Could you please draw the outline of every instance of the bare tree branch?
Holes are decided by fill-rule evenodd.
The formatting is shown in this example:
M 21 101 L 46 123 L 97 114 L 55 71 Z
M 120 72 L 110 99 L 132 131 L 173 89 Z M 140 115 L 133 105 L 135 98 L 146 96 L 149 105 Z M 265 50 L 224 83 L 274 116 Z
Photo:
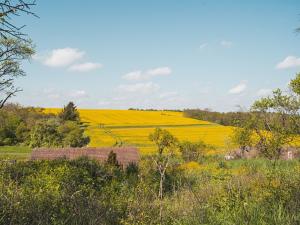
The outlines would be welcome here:
M 17 26 L 19 25 L 14 24 L 13 17 L 17 16 L 21 16 L 23 14 L 29 15 L 37 17 L 37 15 L 32 11 L 32 7 L 36 5 L 35 0 L 0 0 L 0 69 L 0 110 L 8 100 L 10 98 L 16 94 L 16 93 L 21 91 L 21 89 L 14 86 L 14 81 L 17 77 L 24 76 L 25 74 L 21 67 L 21 62 L 24 60 L 29 60 L 34 53 L 33 46 L 30 39 L 27 36 L 22 30 L 26 25 Z

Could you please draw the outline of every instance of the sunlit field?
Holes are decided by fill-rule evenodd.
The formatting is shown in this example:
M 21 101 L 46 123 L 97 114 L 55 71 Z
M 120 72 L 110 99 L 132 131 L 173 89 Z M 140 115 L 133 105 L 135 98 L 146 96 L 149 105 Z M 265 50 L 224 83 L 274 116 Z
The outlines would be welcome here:
M 148 136 L 157 126 L 168 130 L 181 141 L 186 140 L 194 142 L 201 140 L 210 145 L 215 147 L 208 152 L 211 153 L 222 152 L 226 150 L 232 128 L 210 123 L 206 121 L 202 121 L 184 117 L 181 112 L 165 111 L 145 111 L 123 110 L 97 110 L 79 109 L 81 119 L 87 127 L 86 130 L 86 134 L 90 136 L 91 140 L 89 146 L 93 147 L 121 145 L 132 146 L 138 147 L 141 153 L 145 154 L 153 152 L 155 149 L 153 144 L 149 141 Z M 46 109 L 45 113 L 57 113 L 62 109 Z

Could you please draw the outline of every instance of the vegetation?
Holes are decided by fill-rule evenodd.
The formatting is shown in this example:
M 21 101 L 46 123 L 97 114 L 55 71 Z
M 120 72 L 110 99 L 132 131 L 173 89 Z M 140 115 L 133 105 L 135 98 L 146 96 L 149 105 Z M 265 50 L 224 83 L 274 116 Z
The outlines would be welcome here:
M 290 85 L 291 93 L 285 94 L 279 89 L 273 91 L 273 95 L 259 100 L 255 101 L 249 113 L 251 117 L 243 122 L 241 128 L 237 129 L 233 136 L 235 140 L 243 150 L 247 148 L 250 149 L 254 147 L 263 156 L 270 159 L 278 160 L 286 147 L 295 145 L 298 138 L 300 126 L 300 116 L 299 112 L 300 108 L 300 93 L 299 89 L 300 85 L 300 74 L 297 74 L 295 79 L 291 80 Z
M 239 128 L 221 126 L 183 117 L 180 112 L 164 112 L 130 111 L 130 113 L 146 113 L 148 120 L 142 126 L 139 116 L 129 124 L 122 120 L 109 124 L 97 124 L 102 118 L 97 117 L 97 122 L 87 119 L 90 112 L 97 113 L 104 111 L 78 111 L 87 127 L 95 127 L 109 135 L 114 136 L 125 141 L 135 138 L 143 143 L 145 139 L 153 145 L 154 151 L 150 154 L 143 156 L 138 165 L 129 165 L 126 169 L 119 165 L 116 154 L 111 152 L 106 162 L 101 163 L 85 158 L 74 160 L 32 161 L 0 161 L 0 224 L 175 224 L 288 224 L 295 225 L 300 223 L 299 211 L 300 207 L 300 160 L 283 161 L 277 156 L 287 144 L 298 136 L 298 95 L 295 91 L 290 95 L 283 95 L 278 89 L 273 96 L 256 101 L 246 119 L 242 121 Z M 31 144 L 39 146 L 71 146 L 73 140 L 80 140 L 83 134 L 80 120 L 64 120 L 56 114 L 45 114 L 27 109 L 23 115 L 14 105 L 9 111 L 11 120 L 4 120 L 14 128 L 22 121 L 27 125 L 28 111 L 38 119 L 30 133 Z M 245 151 L 250 151 L 253 147 L 259 150 L 261 157 L 257 159 L 240 159 L 225 161 L 221 153 L 209 154 L 217 148 L 208 144 L 210 135 L 215 137 L 221 129 L 230 129 L 237 145 Z M 194 131 L 198 134 L 197 139 L 191 140 L 192 129 L 205 129 L 206 135 L 201 142 L 199 130 Z M 153 123 L 158 123 L 157 116 L 166 123 L 162 128 L 153 128 Z M 167 125 L 170 118 L 179 120 L 177 126 Z M 122 113 L 128 121 L 129 111 L 117 111 Z M 290 83 L 296 88 L 298 76 Z M 15 115 L 19 120 L 14 119 L 11 115 Z M 77 138 L 66 138 L 73 135 Z M 114 121 L 112 117 L 106 121 Z M 184 124 L 187 120 L 191 125 Z M 129 139 L 128 134 L 132 135 Z
M 201 140 L 209 147 L 205 150 L 211 154 L 222 153 L 226 151 L 227 144 L 230 138 L 233 128 L 228 126 L 221 126 L 217 124 L 213 124 L 206 121 L 201 121 L 194 119 L 184 117 L 182 112 L 166 111 L 146 111 L 124 110 L 96 110 L 78 109 L 82 123 L 86 126 L 85 132 L 90 138 L 89 146 L 93 147 L 106 146 L 114 146 L 118 143 L 127 146 L 137 146 L 142 154 L 151 154 L 156 152 L 155 144 L 148 139 L 150 132 L 151 134 L 156 127 L 159 127 L 167 130 L 178 139 L 181 141 L 197 142 Z M 58 114 L 62 109 L 45 109 L 46 113 Z
M 203 162 L 203 166 L 197 169 L 181 170 L 181 163 L 173 163 L 171 167 L 167 167 L 164 184 L 164 196 L 161 200 L 157 195 L 159 188 L 159 174 L 155 173 L 156 169 L 151 158 L 147 157 L 142 160 L 138 169 L 130 173 L 124 170 L 83 158 L 73 161 L 62 160 L 46 161 L 32 161 L 12 163 L 8 162 L 1 162 L 0 171 L 0 224 L 122 224 L 262 224 L 299 224 L 300 220 L 299 214 L 300 206 L 299 202 L 300 168 L 299 161 L 279 162 L 276 171 L 268 160 L 239 160 L 226 162 L 226 167 L 219 167 L 217 161 Z M 161 219 L 159 215 L 161 206 L 163 206 L 163 211 Z M 173 161 L 180 162 L 180 157 L 176 156 Z
M 286 93 L 279 89 L 275 90 L 272 95 L 255 101 L 249 112 L 236 112 L 222 113 L 196 109 L 178 110 L 133 109 L 125 110 L 78 110 L 73 102 L 69 102 L 63 109 L 44 109 L 24 107 L 14 104 L 6 104 L 8 99 L 21 90 L 14 85 L 16 77 L 26 75 L 21 66 L 23 61 L 30 59 L 34 52 L 32 42 L 10 18 L 24 13 L 36 16 L 31 10 L 36 1 L 18 0 L 5 0 L 0 3 L 0 203 L 0 224 L 28 225 L 43 224 L 105 224 L 123 225 L 164 224 L 168 225 L 213 224 L 249 224 L 300 225 L 300 159 L 284 160 L 279 158 L 287 147 L 299 147 L 300 121 L 300 73 L 289 83 L 290 92 Z M 126 168 L 118 162 L 118 156 L 112 150 L 102 163 L 85 157 L 74 160 L 59 159 L 34 161 L 27 159 L 32 147 L 84 147 L 90 142 L 91 137 L 91 146 L 115 146 L 132 145 L 139 148 L 143 154 L 139 164 L 129 164 Z M 224 161 L 224 153 L 237 147 L 243 152 L 241 158 Z M 243 158 L 244 152 L 257 150 L 260 158 L 247 160 Z
M 201 160 L 204 156 L 206 152 L 206 150 L 210 147 L 202 141 L 199 141 L 195 143 L 188 141 L 183 141 L 183 142 L 179 144 L 179 149 L 181 153 L 182 157 L 185 162 L 189 162 L 193 161 L 200 162 Z
M 21 68 L 22 61 L 29 60 L 34 53 L 34 49 L 30 39 L 25 35 L 22 31 L 23 26 L 21 27 L 16 26 L 12 20 L 12 17 L 21 15 L 22 14 L 27 14 L 35 15 L 30 9 L 35 5 L 35 1 L 17 0 L 18 1 L 5 0 L 0 3 L 0 70 L 0 109 L 2 108 L 9 98 L 10 98 L 22 89 L 15 87 L 15 78 L 25 75 L 25 71 Z
M 23 146 L 38 147 L 81 147 L 87 145 L 89 142 L 89 137 L 84 135 L 84 129 L 81 127 L 79 117 L 75 121 L 67 120 L 63 120 L 59 117 L 53 114 L 47 114 L 43 113 L 42 109 L 29 108 L 25 108 L 18 105 L 10 104 L 4 107 L 0 112 L 0 146 L 25 145 Z
M 222 112 L 217 112 L 211 111 L 208 109 L 203 109 L 205 110 L 199 109 L 186 109 L 182 112 L 185 117 L 192 118 L 200 120 L 208 121 L 226 126 L 240 126 L 242 121 L 243 121 L 249 118 L 250 116 L 249 112 L 226 112 L 228 113 Z
M 78 122 L 80 120 L 79 115 L 79 114 L 74 103 L 73 102 L 69 102 L 58 115 L 59 118 L 64 121 L 74 121 Z

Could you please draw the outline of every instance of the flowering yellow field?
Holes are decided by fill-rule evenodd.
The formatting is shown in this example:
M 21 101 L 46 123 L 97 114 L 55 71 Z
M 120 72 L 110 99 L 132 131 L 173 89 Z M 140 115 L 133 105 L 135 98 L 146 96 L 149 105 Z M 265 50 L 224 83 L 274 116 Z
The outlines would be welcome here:
M 99 110 L 79 109 L 81 120 L 87 125 L 86 134 L 90 136 L 91 140 L 89 146 L 95 147 L 100 146 L 112 146 L 116 144 L 130 145 L 138 147 L 143 154 L 151 153 L 155 150 L 154 146 L 148 139 L 149 134 L 157 127 L 161 127 L 168 130 L 180 140 L 198 141 L 202 140 L 208 144 L 215 146 L 219 152 L 220 151 L 225 149 L 230 135 L 232 131 L 232 128 L 218 125 L 207 122 L 184 117 L 181 112 L 161 111 L 144 111 L 122 110 Z M 45 113 L 57 113 L 62 109 L 46 109 Z

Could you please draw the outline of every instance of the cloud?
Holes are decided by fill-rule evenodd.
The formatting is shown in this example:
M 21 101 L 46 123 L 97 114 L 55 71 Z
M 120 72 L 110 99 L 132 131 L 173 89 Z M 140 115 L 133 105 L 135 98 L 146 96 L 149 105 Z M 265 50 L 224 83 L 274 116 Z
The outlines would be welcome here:
M 153 69 L 147 71 L 148 76 L 152 77 L 155 76 L 167 75 L 171 74 L 172 70 L 168 67 L 161 67 Z
M 247 87 L 247 86 L 245 82 L 246 81 L 242 81 L 241 83 L 237 85 L 230 89 L 228 93 L 231 94 L 239 94 L 245 91 Z
M 270 89 L 259 89 L 256 94 L 258 96 L 262 97 L 270 95 L 272 92 L 272 90 Z
M 80 72 L 87 72 L 92 71 L 97 69 L 102 68 L 102 64 L 98 63 L 87 62 L 85 63 L 79 64 L 75 64 L 69 67 L 68 69 L 69 71 Z
M 159 98 L 163 99 L 177 96 L 178 94 L 178 92 L 174 91 L 172 92 L 165 92 L 160 94 L 159 97 Z
M 69 96 L 75 98 L 84 98 L 88 97 L 88 93 L 87 95 L 86 91 L 82 90 L 75 90 L 77 91 L 73 91 L 69 93 Z
M 296 56 L 287 56 L 284 60 L 277 64 L 276 68 L 279 69 L 285 69 L 289 68 L 298 67 L 300 66 L 300 58 L 294 57 Z
M 208 44 L 206 43 L 204 43 L 200 45 L 199 48 L 199 49 L 203 49 L 207 47 Z
M 122 76 L 123 79 L 128 80 L 141 80 L 143 76 L 142 71 L 134 71 L 130 72 Z
M 102 100 L 103 101 L 99 101 L 97 104 L 100 106 L 108 106 L 112 103 L 110 101 Z
M 78 60 L 82 58 L 85 54 L 86 53 L 77 49 L 71 48 L 63 48 L 61 49 L 54 49 L 44 60 L 44 64 L 51 67 L 60 67 L 69 65 Z
M 144 72 L 140 70 L 133 71 L 126 74 L 121 77 L 126 80 L 133 81 L 147 80 L 153 78 L 151 77 L 162 76 L 166 76 L 171 74 L 172 72 L 172 70 L 168 67 L 160 67 L 152 69 L 151 69 Z
M 128 84 L 122 84 L 118 86 L 118 90 L 122 92 L 133 93 L 143 94 L 147 94 L 155 92 L 160 89 L 160 87 L 159 85 L 152 82 L 148 82 L 144 83 Z
M 227 48 L 228 48 L 232 47 L 233 43 L 230 41 L 222 40 L 220 43 L 221 46 Z

